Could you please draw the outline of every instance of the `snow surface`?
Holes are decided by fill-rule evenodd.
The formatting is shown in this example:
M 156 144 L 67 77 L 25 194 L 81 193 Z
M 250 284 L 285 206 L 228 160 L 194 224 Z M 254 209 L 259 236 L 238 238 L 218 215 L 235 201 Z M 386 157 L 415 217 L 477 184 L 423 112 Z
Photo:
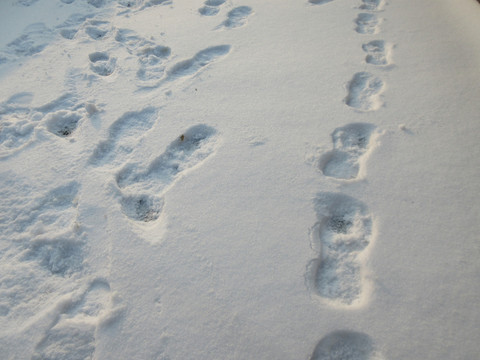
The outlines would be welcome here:
M 6 0 L 0 2 L 0 325 L 1 358 L 8 359 L 378 359 L 477 359 L 480 352 L 480 279 L 480 165 L 480 104 L 480 5 L 474 0 L 264 0 Z

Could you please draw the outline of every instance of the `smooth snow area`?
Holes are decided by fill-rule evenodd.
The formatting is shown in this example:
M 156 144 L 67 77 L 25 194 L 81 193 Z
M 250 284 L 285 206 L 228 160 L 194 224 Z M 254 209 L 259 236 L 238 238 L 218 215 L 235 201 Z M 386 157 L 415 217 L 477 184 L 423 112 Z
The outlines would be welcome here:
M 7 0 L 0 3 L 0 344 L 2 359 L 317 359 L 344 360 L 477 359 L 480 352 L 480 241 L 480 117 L 480 4 L 473 0 L 188 0 Z

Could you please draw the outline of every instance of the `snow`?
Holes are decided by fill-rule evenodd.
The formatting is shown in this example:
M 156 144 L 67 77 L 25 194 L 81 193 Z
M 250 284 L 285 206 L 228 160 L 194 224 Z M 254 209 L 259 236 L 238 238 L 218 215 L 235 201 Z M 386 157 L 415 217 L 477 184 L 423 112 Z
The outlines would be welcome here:
M 480 89 L 480 6 L 475 0 L 355 0 L 243 1 L 233 0 L 8 0 L 0 3 L 0 261 L 0 345 L 5 359 L 412 359 L 475 359 L 480 351 L 479 277 L 480 151 L 477 95 Z

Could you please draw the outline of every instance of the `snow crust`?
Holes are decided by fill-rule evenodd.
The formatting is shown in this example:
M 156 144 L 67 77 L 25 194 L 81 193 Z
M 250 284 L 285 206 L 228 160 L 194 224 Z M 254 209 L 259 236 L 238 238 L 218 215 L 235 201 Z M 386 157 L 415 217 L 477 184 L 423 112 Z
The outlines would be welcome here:
M 358 360 L 417 359 L 473 359 L 479 357 L 480 195 L 480 104 L 480 5 L 474 0 L 306 0 L 290 1 L 190 0 L 10 0 L 0 2 L 0 324 L 2 359 L 313 359 Z

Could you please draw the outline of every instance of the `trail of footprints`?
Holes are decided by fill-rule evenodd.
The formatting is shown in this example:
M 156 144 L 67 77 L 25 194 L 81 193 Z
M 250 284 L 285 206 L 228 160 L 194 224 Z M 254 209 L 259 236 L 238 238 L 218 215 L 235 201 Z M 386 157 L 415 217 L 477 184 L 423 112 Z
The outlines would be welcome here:
M 358 200 L 340 193 L 319 193 L 315 200 L 315 208 L 317 216 L 317 222 L 311 230 L 312 246 L 320 255 L 307 266 L 307 278 L 309 287 L 312 291 L 330 304 L 346 307 L 364 304 L 368 297 L 369 284 L 365 277 L 367 270 L 364 265 L 364 253 L 373 239 L 373 220 L 366 206 Z M 324 154 L 319 161 L 319 167 L 325 176 L 341 180 L 351 181 L 357 179 L 365 173 L 364 168 L 366 159 L 374 146 L 374 141 L 378 134 L 375 126 L 367 123 L 353 123 L 346 126 L 335 129 L 332 135 L 333 150 Z
M 365 264 L 369 249 L 375 237 L 375 226 L 373 217 L 364 203 L 350 196 L 340 193 L 318 193 L 314 201 L 317 221 L 310 231 L 312 247 L 319 255 L 308 264 L 306 278 L 309 289 L 325 303 L 332 306 L 344 308 L 353 308 L 367 304 L 372 287 Z M 320 157 L 318 164 L 320 170 L 326 177 L 348 182 L 365 177 L 365 163 L 379 133 L 374 125 L 366 123 L 352 123 L 334 130 L 332 136 L 333 149 Z M 376 348 L 371 338 L 365 333 L 344 330 L 329 333 L 317 344 L 310 359 L 315 360 L 325 359 L 334 360 L 379 360 L 384 358 Z M 368 71 L 355 73 L 348 83 L 345 104 L 355 110 L 363 113 L 379 110 L 383 106 L 382 95 L 386 84 L 381 78 Z M 363 36 L 377 35 L 381 30 L 382 19 L 376 14 L 384 9 L 385 0 L 363 0 L 359 8 L 361 12 L 354 21 L 356 32 Z M 365 64 L 380 69 L 390 69 L 393 45 L 383 40 L 373 39 L 363 44 L 362 49 L 365 54 Z M 332 0 L 309 0 L 311 4 L 319 5 L 328 3 Z
M 364 112 L 375 111 L 379 109 L 383 106 L 382 95 L 386 86 L 383 80 L 368 71 L 355 73 L 347 85 L 347 95 L 345 99 L 345 104 L 358 111 Z M 379 33 L 382 19 L 378 17 L 377 13 L 383 10 L 385 5 L 385 0 L 362 0 L 362 4 L 358 8 L 366 12 L 359 13 L 355 21 L 356 26 L 355 31 L 361 35 L 374 35 Z M 392 45 L 382 40 L 372 40 L 362 45 L 362 49 L 366 53 L 365 60 L 365 64 L 374 66 L 379 69 L 388 69 L 391 64 Z
M 35 347 L 32 359 L 94 359 L 98 331 L 116 316 L 115 307 L 109 283 L 106 279 L 88 280 L 88 241 L 78 221 L 78 202 L 82 184 L 71 182 L 50 190 L 42 197 L 27 201 L 14 214 L 14 218 L 0 221 L 0 229 L 18 244 L 8 255 L 11 260 L 5 268 L 13 268 L 25 278 L 34 276 L 34 282 L 6 285 L 1 290 L 0 315 L 4 320 L 23 326 L 39 311 L 44 311 L 46 301 L 56 301 L 60 293 L 62 299 L 56 308 L 54 317 Z M 216 129 L 203 123 L 184 128 L 160 154 L 145 164 L 133 162 L 136 147 L 140 147 L 158 120 L 159 108 L 151 106 L 124 113 L 110 124 L 104 136 L 92 150 L 87 161 L 91 171 L 116 170 L 113 194 L 118 201 L 118 208 L 134 226 L 160 221 L 167 193 L 179 179 L 200 166 L 216 152 L 220 140 Z M 85 68 L 71 70 L 70 74 L 81 74 L 75 80 L 88 77 L 93 85 L 121 74 L 129 74 L 128 69 L 120 69 L 118 51 L 126 51 L 137 66 L 133 74 L 139 89 L 151 89 L 178 84 L 193 78 L 210 66 L 230 54 L 231 46 L 223 44 L 200 49 L 189 58 L 178 60 L 169 46 L 140 36 L 130 29 L 115 28 L 111 22 L 91 14 L 75 14 L 53 29 L 42 23 L 30 25 L 21 36 L 8 44 L 0 54 L 0 64 L 39 54 L 54 41 L 76 41 L 80 44 L 96 43 L 96 51 L 85 54 Z M 87 121 L 105 115 L 94 102 L 84 101 L 73 91 L 41 106 L 32 106 L 34 93 L 24 92 L 15 94 L 0 104 L 0 159 L 11 157 L 30 146 L 46 140 L 63 141 L 65 145 L 82 135 L 82 128 Z M 225 12 L 223 21 L 214 29 L 235 29 L 245 25 L 254 11 L 249 6 L 238 6 Z M 117 0 L 119 15 L 142 10 L 147 7 L 172 3 L 164 0 Z M 215 16 L 222 10 L 225 0 L 206 0 L 199 12 L 201 16 Z M 94 8 L 103 8 L 115 2 L 100 0 L 88 0 L 88 4 Z M 24 7 L 33 4 L 36 0 L 21 0 Z M 67 6 L 79 0 L 59 0 Z M 78 287 L 86 282 L 90 285 L 79 292 Z M 26 295 L 19 299 L 19 286 L 23 286 L 20 293 Z M 32 313 L 25 312 L 24 307 L 32 308 Z M 14 205 L 5 203 L 10 209 Z M 30 274 L 33 266 L 35 274 Z M 41 133 L 49 136 L 36 136 Z
M 0 64 L 15 60 L 19 57 L 31 56 L 41 52 L 60 35 L 65 40 L 76 40 L 83 44 L 93 41 L 103 44 L 105 50 L 98 50 L 89 54 L 87 58 L 89 71 L 101 78 L 107 78 L 116 73 L 118 62 L 114 52 L 122 48 L 137 58 L 136 80 L 139 88 L 153 89 L 182 77 L 193 76 L 210 64 L 220 59 L 230 51 L 230 45 L 222 45 L 209 47 L 199 51 L 192 58 L 171 64 L 172 52 L 170 47 L 163 44 L 158 44 L 152 39 L 145 39 L 129 29 L 116 29 L 111 22 L 90 14 L 74 14 L 61 24 L 52 29 L 47 27 L 42 23 L 33 24 L 26 28 L 21 36 L 8 44 L 5 51 L 0 52 Z M 247 23 L 247 19 L 253 12 L 252 8 L 247 6 L 238 6 L 227 12 L 225 20 L 215 28 L 231 29 L 241 27 Z M 118 0 L 118 6 L 131 10 L 139 11 L 150 6 L 167 4 L 168 1 L 153 0 L 140 2 L 133 0 Z M 226 0 L 206 0 L 203 7 L 198 12 L 203 16 L 213 16 L 219 12 Z M 107 6 L 104 1 L 91 0 L 90 5 L 99 8 Z
M 198 52 L 191 58 L 171 64 L 170 59 L 172 50 L 168 46 L 156 44 L 152 41 L 143 38 L 139 36 L 131 30 L 125 29 L 118 29 L 115 34 L 114 38 L 116 42 L 122 46 L 131 54 L 137 57 L 138 70 L 136 72 L 137 83 L 139 88 L 148 89 L 153 89 L 170 84 L 175 81 L 194 77 L 201 71 L 211 64 L 223 58 L 231 51 L 231 45 L 220 45 L 208 47 Z M 110 56 L 108 52 L 94 52 L 89 55 L 90 68 L 92 72 L 102 77 L 107 77 L 113 74 L 116 68 L 116 61 L 115 57 Z M 229 16 L 224 25 L 226 27 L 237 27 L 242 26 L 245 22 L 245 10 L 243 10 L 233 16 Z M 238 8 L 231 11 L 238 10 Z
M 88 160 L 92 167 L 121 166 L 115 178 L 120 209 L 126 217 L 137 223 L 150 223 L 159 219 L 163 211 L 165 194 L 183 176 L 200 165 L 215 152 L 219 142 L 217 131 L 208 125 L 195 125 L 185 130 L 158 156 L 146 166 L 128 161 L 134 139 L 142 139 L 156 123 L 158 109 L 150 107 L 141 110 L 125 113 L 109 126 L 106 138 L 98 143 Z M 319 255 L 307 267 L 307 279 L 313 292 L 333 306 L 350 307 L 366 303 L 370 286 L 366 280 L 365 255 L 374 239 L 374 221 L 365 204 L 354 198 L 340 193 L 319 193 L 315 200 L 317 222 L 312 229 L 312 245 Z M 83 41 L 116 42 L 137 59 L 136 78 L 140 87 L 154 88 L 194 77 L 203 69 L 226 56 L 231 50 L 229 45 L 212 46 L 197 52 L 193 57 L 171 64 L 171 47 L 145 39 L 128 29 L 114 29 L 109 22 L 89 15 L 74 15 L 53 31 L 41 23 L 31 25 L 22 36 L 8 44 L 7 52 L 0 54 L 0 63 L 22 56 L 31 56 L 40 52 L 52 41 L 56 32 L 66 40 L 79 39 Z M 33 359 L 56 358 L 90 358 L 94 356 L 96 331 L 111 307 L 110 285 L 104 280 L 94 280 L 82 295 L 65 306 L 36 347 Z M 61 138 L 71 137 L 86 118 L 99 111 L 93 103 L 79 103 L 71 94 L 38 108 L 29 107 L 33 94 L 19 93 L 0 105 L 2 124 L 0 131 L 0 156 L 10 156 L 30 144 L 37 124 L 42 124 L 52 134 Z M 364 123 L 354 123 L 336 129 L 332 134 L 333 149 L 320 158 L 319 167 L 324 176 L 344 181 L 351 181 L 364 176 L 364 164 L 377 134 L 375 126 Z M 69 277 L 82 271 L 83 261 L 83 243 L 74 232 L 66 242 L 64 235 L 54 241 L 42 241 L 41 235 L 34 243 L 30 241 L 21 261 L 34 261 L 54 276 Z M 75 182 L 51 191 L 32 212 L 15 222 L 19 232 L 35 232 L 40 234 L 63 225 L 72 226 L 70 218 L 76 207 L 75 198 L 80 185 Z M 311 359 L 381 359 L 369 335 L 352 331 L 335 331 L 322 338 L 313 351 Z M 365 70 L 354 75 L 347 87 L 346 105 L 363 112 L 378 110 L 382 105 L 381 95 L 385 87 L 384 81 Z M 355 32 L 365 36 L 379 34 L 381 22 L 377 15 L 385 5 L 384 0 L 363 0 L 355 24 Z M 366 64 L 380 68 L 390 66 L 392 45 L 382 40 L 372 40 L 362 45 Z M 89 71 L 103 79 L 116 73 L 117 59 L 107 51 L 96 51 L 88 55 Z M 254 11 L 246 5 L 231 9 L 217 29 L 234 29 L 245 25 Z M 162 0 L 151 0 L 140 3 L 134 0 L 119 0 L 118 4 L 127 12 L 170 2 Z M 217 16 L 226 0 L 206 0 L 198 11 L 201 16 Z M 36 215 L 37 209 L 51 209 L 67 215 L 49 218 L 49 210 Z M 88 0 L 89 4 L 96 8 L 105 7 L 105 0 Z M 313 5 L 327 4 L 334 0 L 308 0 Z M 67 5 L 75 0 L 61 0 Z M 39 221 L 43 224 L 41 229 L 36 225 Z

